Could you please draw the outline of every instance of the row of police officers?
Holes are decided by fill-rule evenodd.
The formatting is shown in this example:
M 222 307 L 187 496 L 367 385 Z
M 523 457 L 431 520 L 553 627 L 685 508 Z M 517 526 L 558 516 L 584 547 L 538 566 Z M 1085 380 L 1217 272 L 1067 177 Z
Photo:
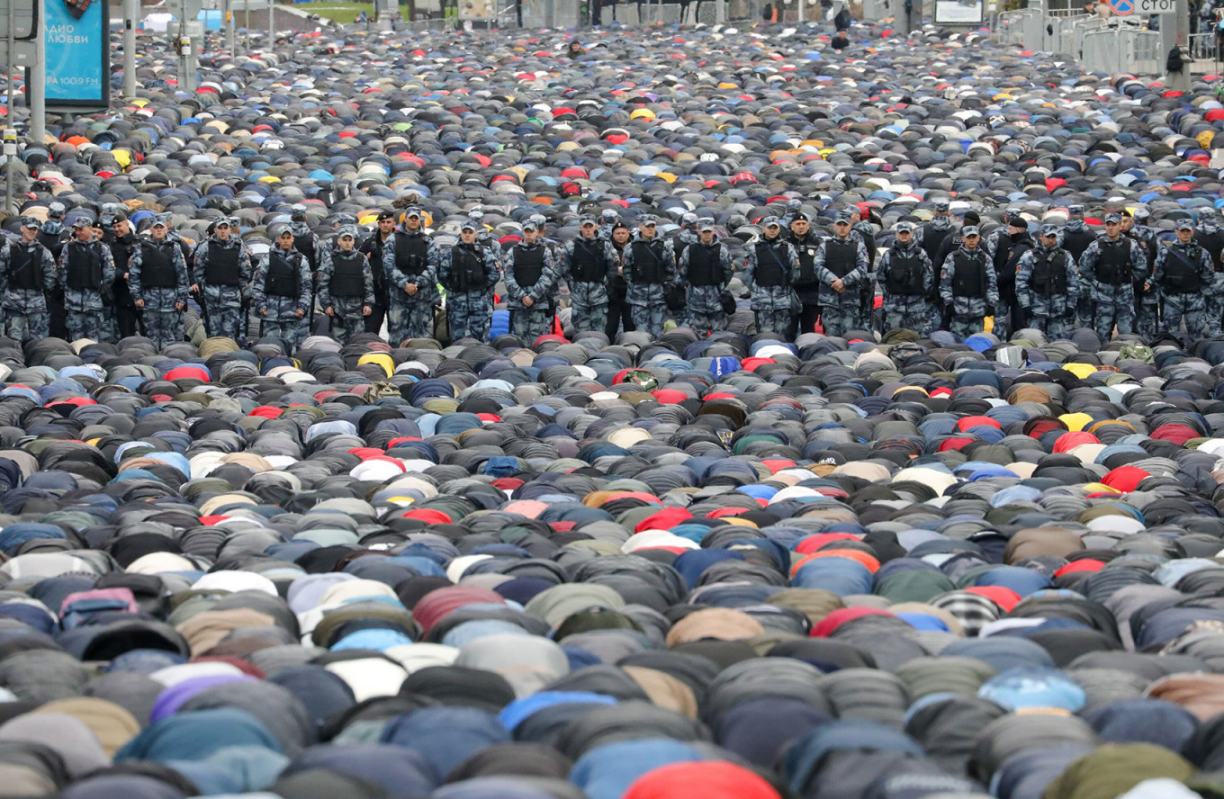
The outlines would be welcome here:
M 473 217 L 464 222 L 456 244 L 440 248 L 426 230 L 421 208 L 408 207 L 399 226 L 392 211 L 379 214 L 376 231 L 363 240 L 355 226 L 342 227 L 331 241 L 320 241 L 297 206 L 289 224 L 272 228 L 268 254 L 252 259 L 232 218 L 216 221 L 205 240 L 195 245 L 173 232 L 167 215 L 156 217 L 145 236 L 137 236 L 122 213 L 101 227 L 81 218 L 63 231 L 62 208 L 54 208 L 47 224 L 23 218 L 19 235 L 0 248 L 0 303 L 5 334 L 22 340 L 56 333 L 48 304 L 63 304 L 63 336 L 102 338 L 144 332 L 160 346 L 183 339 L 183 312 L 194 295 L 210 334 L 244 339 L 251 316 L 260 321 L 260 334 L 276 336 L 295 346 L 314 328 L 315 308 L 337 339 L 380 329 L 385 317 L 391 342 L 434 335 L 436 307 L 444 292 L 451 339 L 488 336 L 496 284 L 503 282 L 513 333 L 528 340 L 551 331 L 562 284 L 569 288 L 574 330 L 645 330 L 657 337 L 669 318 L 705 334 L 724 327 L 736 301 L 727 292 L 737 267 L 712 221 L 688 214 L 670 240 L 657 234 L 658 220 L 644 215 L 632 231 L 613 214 L 580 219 L 578 236 L 563 245 L 544 239 L 540 220 L 525 221 L 521 240 L 503 250 Z M 852 206 L 834 213 L 830 236 L 818 235 L 803 210 L 761 220 L 761 235 L 748 243 L 742 273 L 758 329 L 792 337 L 821 323 L 827 333 L 838 335 L 872 328 L 946 329 L 965 337 L 981 330 L 986 316 L 994 316 L 999 334 L 1027 325 L 1061 337 L 1079 324 L 1093 325 L 1099 334 L 1187 330 L 1192 335 L 1217 333 L 1223 309 L 1215 289 L 1224 232 L 1179 221 L 1175 240 L 1165 244 L 1128 214 L 1107 214 L 1099 236 L 1084 224 L 1082 208 L 1072 207 L 1066 226 L 1043 225 L 1034 239 L 1019 212 L 1008 211 L 1001 226 L 983 241 L 974 211 L 956 228 L 946 202 L 936 202 L 934 217 L 922 226 L 903 220 L 895 225 L 893 243 L 877 257 L 873 230 Z M 877 290 L 883 299 L 878 316 L 873 307 Z

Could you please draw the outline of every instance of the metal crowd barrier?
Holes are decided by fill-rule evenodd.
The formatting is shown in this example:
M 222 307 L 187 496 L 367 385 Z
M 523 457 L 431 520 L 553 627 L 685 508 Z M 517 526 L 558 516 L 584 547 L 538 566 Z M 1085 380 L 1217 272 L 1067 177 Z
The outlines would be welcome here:
M 1136 25 L 1118 24 L 1085 32 L 1082 40 L 1081 63 L 1085 70 L 1109 73 L 1124 72 L 1153 75 L 1162 73 L 1163 65 L 1160 55 L 1160 38 L 1158 32 L 1145 30 Z
M 1209 61 L 1221 61 L 1217 35 L 1213 32 L 1194 33 L 1189 36 L 1188 47 L 1191 56 L 1194 60 Z
M 994 35 L 1001 41 L 1029 49 L 1057 53 L 1079 60 L 1085 70 L 1110 73 L 1123 72 L 1150 75 L 1162 74 L 1164 66 L 1160 51 L 1159 32 L 1147 30 L 1142 21 L 1118 18 L 1102 18 L 1065 9 L 1050 12 L 1039 7 L 1000 13 Z M 1212 58 L 1215 53 L 1215 43 L 1209 34 L 1200 34 L 1196 40 L 1192 36 L 1191 51 L 1194 58 Z

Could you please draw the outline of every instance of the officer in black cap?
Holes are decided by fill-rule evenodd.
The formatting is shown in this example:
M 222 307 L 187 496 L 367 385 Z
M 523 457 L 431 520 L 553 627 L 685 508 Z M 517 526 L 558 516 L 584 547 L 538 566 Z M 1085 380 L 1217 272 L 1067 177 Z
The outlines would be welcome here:
M 1023 311 L 1016 302 L 1015 278 L 1020 259 L 1035 244 L 1028 232 L 1027 221 L 1017 208 L 1007 209 L 1002 221 L 1003 226 L 995 230 L 987 241 L 986 250 L 992 261 L 997 275 L 999 302 L 995 312 L 994 333 L 1002 340 L 1007 340 L 1011 331 L 1024 325 Z
M 112 214 L 110 228 L 110 234 L 107 240 L 115 264 L 116 274 L 112 290 L 116 330 L 120 338 L 131 336 L 143 331 L 142 312 L 135 306 L 135 299 L 129 285 L 129 261 L 139 242 L 128 218 L 121 210 Z
M 813 333 L 820 314 L 820 282 L 814 266 L 814 260 L 821 243 L 820 236 L 812 229 L 810 215 L 801 208 L 792 213 L 789 224 L 789 240 L 796 252 L 800 264 L 799 275 L 794 287 L 800 302 L 800 311 L 796 318 L 797 325 L 787 332 L 787 338 L 793 340 L 797 333 Z
M 375 231 L 363 239 L 358 248 L 361 253 L 365 255 L 373 271 L 375 291 L 375 302 L 370 316 L 365 318 L 365 331 L 376 334 L 380 333 L 390 301 L 386 276 L 383 266 L 384 242 L 395 233 L 395 216 L 393 212 L 385 210 L 378 214 Z

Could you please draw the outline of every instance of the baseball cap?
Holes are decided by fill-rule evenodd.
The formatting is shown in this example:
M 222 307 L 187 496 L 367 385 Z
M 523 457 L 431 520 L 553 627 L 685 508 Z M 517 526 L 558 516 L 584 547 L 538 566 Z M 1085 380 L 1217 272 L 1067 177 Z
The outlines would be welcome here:
M 422 210 L 418 207 L 412 206 L 407 209 L 405 214 L 405 218 L 414 217 L 414 216 L 419 218 L 422 217 Z
M 1044 224 L 1041 228 L 1041 236 L 1057 236 L 1058 232 L 1058 228 L 1052 224 Z
M 835 212 L 834 219 L 835 222 L 849 222 L 851 215 L 850 209 L 840 208 Z
M 1076 218 L 1084 216 L 1084 205 L 1068 205 L 1067 211 L 1069 216 Z
M 962 234 L 964 237 L 975 236 L 980 236 L 979 230 L 977 226 L 967 226 L 962 229 Z
M 641 226 L 652 226 L 656 225 L 656 220 L 654 216 L 649 215 L 645 215 L 640 217 L 639 224 Z
M 697 224 L 698 218 L 696 214 L 692 212 L 685 212 L 682 217 L 682 222 L 685 224 Z
M 338 238 L 356 238 L 357 231 L 352 225 L 345 225 L 340 228 L 338 234 Z
M 534 221 L 528 220 L 522 224 L 522 230 L 525 232 L 535 232 L 539 230 L 538 225 Z
M 912 233 L 916 229 L 912 222 L 904 221 L 896 223 L 895 228 L 896 232 L 900 233 L 901 232 Z
M 291 219 L 294 221 L 302 221 L 306 219 L 306 206 L 301 204 L 295 204 L 291 206 Z
M 706 218 L 699 220 L 699 227 L 700 231 L 714 231 L 715 228 L 713 219 Z
M 72 227 L 75 229 L 87 228 L 92 226 L 92 221 L 86 217 L 77 217 L 72 223 Z
M 949 201 L 945 198 L 937 198 L 932 203 L 934 210 L 939 211 L 946 211 L 949 209 L 950 205 Z
M 587 216 L 583 216 L 579 222 L 580 226 L 593 226 L 597 224 L 594 218 Z
M 761 220 L 762 227 L 780 227 L 780 223 L 777 217 L 773 216 L 769 216 Z
M 1188 219 L 1182 219 L 1177 222 L 1175 228 L 1176 231 L 1185 230 L 1189 230 L 1193 231 L 1194 229 L 1193 223 Z
M 469 231 L 476 232 L 476 226 L 473 222 L 469 221 L 464 221 L 461 226 L 461 232 L 465 231 Z
M 21 220 L 21 227 L 37 229 L 41 226 L 40 225 L 39 221 L 32 217 L 23 217 Z
M 61 202 L 51 202 L 48 206 L 48 216 L 51 218 L 62 218 L 66 212 L 66 206 Z
M 1107 213 L 1104 219 L 1105 223 L 1121 223 L 1121 215 L 1117 213 Z

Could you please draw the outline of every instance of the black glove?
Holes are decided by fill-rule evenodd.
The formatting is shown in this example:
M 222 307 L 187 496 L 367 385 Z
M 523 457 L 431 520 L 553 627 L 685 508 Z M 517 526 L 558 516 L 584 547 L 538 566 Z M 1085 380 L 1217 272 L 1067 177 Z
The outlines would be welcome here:
M 994 305 L 986 305 L 985 310 L 985 316 L 995 316 L 996 309 Z

